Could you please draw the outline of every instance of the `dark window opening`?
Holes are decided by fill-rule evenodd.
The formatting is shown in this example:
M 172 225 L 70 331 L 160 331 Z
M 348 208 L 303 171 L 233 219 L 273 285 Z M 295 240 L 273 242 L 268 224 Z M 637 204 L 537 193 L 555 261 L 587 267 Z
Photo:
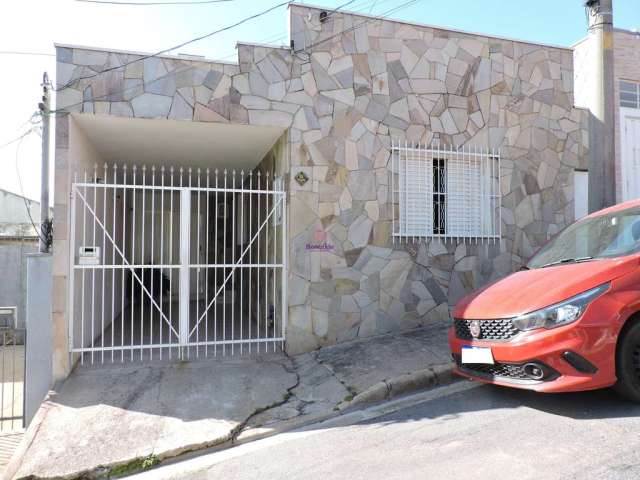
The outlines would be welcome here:
M 439 158 L 433 158 L 433 234 L 440 235 L 444 235 L 446 231 L 446 170 L 445 159 Z

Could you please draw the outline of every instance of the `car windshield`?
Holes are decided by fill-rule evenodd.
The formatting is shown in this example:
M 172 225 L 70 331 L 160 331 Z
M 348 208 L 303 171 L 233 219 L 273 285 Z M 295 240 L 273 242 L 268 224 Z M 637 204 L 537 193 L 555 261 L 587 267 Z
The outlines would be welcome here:
M 640 207 L 633 207 L 627 209 L 581 220 L 568 227 L 545 245 L 527 264 L 527 268 L 542 268 L 547 266 L 628 255 L 640 251 Z

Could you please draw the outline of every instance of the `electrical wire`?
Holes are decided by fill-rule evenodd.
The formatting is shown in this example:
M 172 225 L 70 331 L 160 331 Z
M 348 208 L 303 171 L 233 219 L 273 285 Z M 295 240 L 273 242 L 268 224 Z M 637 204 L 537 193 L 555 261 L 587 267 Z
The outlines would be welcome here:
M 0 149 L 7 147 L 17 142 L 19 142 L 25 137 L 32 133 L 32 130 L 30 130 L 26 132 L 17 137 L 12 140 L 1 145 L 0 144 Z
M 120 69 L 143 60 L 161 55 L 183 47 L 196 42 L 213 36 L 222 32 L 227 31 L 254 19 L 258 18 L 286 5 L 290 4 L 293 0 L 286 0 L 256 14 L 246 17 L 235 23 L 208 33 L 184 42 L 178 45 L 165 49 L 159 51 L 152 54 L 145 55 L 122 64 L 110 67 L 90 75 L 86 75 L 70 80 L 62 86 L 52 89 L 56 92 L 67 88 L 77 81 L 93 78 L 108 72 Z
M 28 120 L 23 123 L 18 127 L 18 131 L 19 131 L 28 124 L 32 124 L 32 128 L 28 130 L 22 134 L 12 140 L 0 145 L 0 149 L 8 146 L 14 143 L 19 141 L 26 136 L 30 134 L 35 126 L 39 125 L 40 120 L 34 122 L 34 118 L 40 116 L 40 111 L 35 111 L 29 118 Z
M 170 1 L 166 2 L 123 2 L 103 0 L 74 0 L 77 2 L 86 3 L 101 4 L 114 5 L 137 6 L 147 6 L 170 5 L 187 5 L 210 4 L 228 2 L 235 1 L 233 0 L 208 0 L 194 1 L 174 2 Z
M 83 104 L 90 101 L 94 101 L 103 98 L 116 94 L 112 91 L 111 93 L 96 97 L 94 97 L 90 100 L 86 100 L 58 109 L 49 111 L 48 115 L 55 115 L 59 113 L 65 115 L 69 114 L 69 109 Z M 127 91 L 146 86 L 163 79 L 194 67 L 189 66 L 186 69 L 169 72 L 165 75 L 146 83 L 135 85 L 115 93 L 123 93 Z M 83 78 L 92 78 L 107 71 L 122 67 L 134 62 L 160 55 L 161 53 L 154 53 L 156 54 L 147 55 L 125 64 L 107 69 L 92 75 L 70 80 L 67 84 L 71 84 Z M 287 1 L 274 6 L 263 12 L 243 20 L 235 24 L 236 25 L 243 23 L 248 19 L 257 17 L 262 15 L 266 12 L 274 10 L 286 4 L 292 3 L 292 0 Z M 331 11 L 330 15 L 335 13 L 342 8 L 351 4 L 356 0 L 349 0 L 349 1 L 337 7 Z M 181 47 L 174 47 L 162 52 L 163 53 Z M 218 31 L 225 30 L 234 27 L 230 26 Z M 198 40 L 196 39 L 184 43 L 187 44 Z M 209 34 L 198 38 L 201 39 L 212 34 Z
M 45 240 L 42 236 L 32 217 L 30 209 L 27 202 L 27 199 L 24 193 L 22 181 L 19 168 L 19 153 L 20 147 L 24 138 L 29 134 L 33 133 L 37 130 L 33 127 L 19 138 L 19 142 L 16 148 L 15 165 L 18 181 L 20 192 L 25 205 L 25 208 L 31 224 L 37 236 L 42 243 L 46 244 Z
M 0 51 L 0 55 L 15 55 L 36 56 L 50 56 L 54 57 L 57 55 L 50 53 L 33 52 L 15 51 Z
M 358 24 L 343 30 L 329 37 L 317 41 L 303 47 L 302 49 L 294 50 L 293 54 L 304 53 L 310 56 L 310 52 L 305 51 L 316 46 L 331 40 L 344 34 L 357 29 L 371 22 L 387 18 L 388 16 L 423 0 L 409 0 L 406 2 L 396 6 L 380 15 L 366 19 Z
M 263 44 L 267 44 L 274 43 L 287 37 L 288 33 L 286 32 L 280 32 L 260 40 L 254 43 Z M 354 3 L 355 0 L 352 0 L 335 8 L 331 13 L 335 13 L 339 10 L 350 4 Z M 353 8 L 359 8 L 363 5 L 374 3 L 378 0 L 367 0 L 361 3 Z M 218 60 L 225 60 L 238 54 L 234 52 L 218 58 Z
M 96 97 L 93 97 L 89 100 L 84 100 L 64 107 L 59 109 L 49 111 L 48 115 L 68 115 L 70 109 L 91 101 L 99 100 L 118 93 L 124 93 L 130 90 L 134 90 L 141 87 L 150 85 L 166 78 L 188 70 L 195 67 L 189 66 L 183 69 L 172 71 L 151 81 L 141 84 L 137 84 L 117 92 L 113 92 Z M 303 49 L 291 52 L 295 55 L 301 53 L 310 54 L 304 50 L 325 42 L 343 34 L 361 27 L 370 22 L 386 18 L 387 16 L 422 0 L 411 0 L 392 8 L 380 16 L 372 17 L 360 23 L 342 31 L 332 36 L 311 44 Z M 351 4 L 356 0 L 351 0 L 332 10 L 328 15 L 335 14 L 341 9 Z M 285 4 L 292 3 L 288 1 L 270 8 L 272 10 Z M 156 54 L 144 56 L 140 60 L 158 55 Z M 81 77 L 72 81 L 72 83 L 82 78 Z M 92 77 L 99 75 L 99 73 L 91 76 Z M 309 62 L 308 58 L 305 63 Z
M 115 95 L 124 93 L 141 88 L 152 85 L 157 82 L 159 82 L 177 74 L 196 68 L 191 65 L 188 65 L 183 68 L 171 71 L 155 79 L 140 84 L 136 84 L 116 92 L 112 92 L 97 96 L 92 97 L 91 99 L 85 100 L 54 110 L 50 110 L 46 115 L 53 116 L 57 116 L 58 114 L 67 115 L 72 112 L 68 110 L 78 106 Z

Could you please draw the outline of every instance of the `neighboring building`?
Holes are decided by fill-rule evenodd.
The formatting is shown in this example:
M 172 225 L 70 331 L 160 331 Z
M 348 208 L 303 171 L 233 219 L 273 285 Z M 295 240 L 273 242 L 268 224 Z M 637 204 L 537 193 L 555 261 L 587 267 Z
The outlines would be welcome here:
M 18 307 L 18 322 L 20 326 L 24 326 L 26 311 L 26 265 L 25 254 L 38 252 L 38 235 L 31 221 L 38 225 L 40 221 L 40 203 L 4 190 L 0 190 L 0 270 L 3 274 L 2 286 L 0 290 L 0 307 Z
M 616 196 L 618 202 L 634 199 L 640 197 L 640 32 L 614 29 L 614 68 L 615 106 Z M 592 90 L 593 77 L 590 70 L 593 41 L 592 37 L 587 37 L 574 45 L 575 81 L 575 95 L 576 105 L 586 106 Z
M 53 316 L 55 344 L 54 373 L 58 379 L 69 373 L 70 360 L 117 361 L 169 352 L 230 353 L 230 348 L 286 345 L 294 353 L 355 338 L 448 321 L 450 306 L 471 290 L 518 269 L 539 246 L 574 219 L 574 174 L 587 168 L 587 113 L 573 106 L 573 50 L 293 4 L 289 9 L 292 48 L 238 43 L 238 65 L 181 56 L 146 57 L 138 53 L 57 45 L 57 108 L 71 115 L 56 115 L 56 141 Z M 164 293 L 164 298 L 141 292 L 149 307 L 136 307 L 134 290 L 141 283 Z M 127 279 L 129 264 L 165 280 L 155 281 Z M 258 169 L 284 179 L 255 187 Z M 265 274 L 263 286 L 245 278 L 254 270 Z M 236 173 L 224 174 L 205 173 L 207 168 L 237 168 Z M 278 211 L 281 187 L 286 195 L 286 210 Z M 140 167 L 133 175 L 131 164 L 147 165 L 143 178 Z M 261 220 L 245 217 L 251 205 Z M 197 330 L 204 315 L 209 331 Z M 150 322 L 138 308 L 153 312 Z M 216 273 L 230 282 L 209 279 Z M 210 322 L 219 311 L 221 324 Z M 210 201 L 213 213 L 202 213 Z

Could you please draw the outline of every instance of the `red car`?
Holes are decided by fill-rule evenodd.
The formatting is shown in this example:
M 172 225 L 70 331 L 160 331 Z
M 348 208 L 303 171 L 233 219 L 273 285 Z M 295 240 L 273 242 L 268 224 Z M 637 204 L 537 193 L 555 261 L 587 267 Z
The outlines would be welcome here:
M 453 310 L 453 325 L 449 332 L 449 341 L 458 375 L 483 382 L 544 392 L 564 392 L 588 390 L 611 386 L 627 398 L 640 402 L 640 200 L 634 200 L 592 214 L 569 226 L 539 250 L 522 270 L 486 286 L 462 299 Z

